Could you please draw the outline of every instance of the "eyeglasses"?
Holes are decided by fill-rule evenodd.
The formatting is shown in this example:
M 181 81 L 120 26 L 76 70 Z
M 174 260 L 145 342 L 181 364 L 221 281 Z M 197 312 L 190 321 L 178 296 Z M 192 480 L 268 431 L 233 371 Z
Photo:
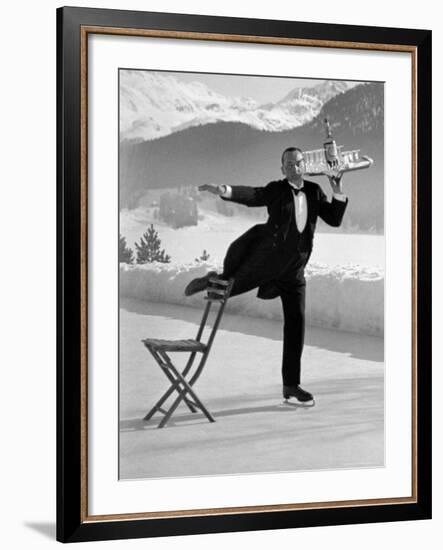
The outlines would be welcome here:
M 298 167 L 305 163 L 305 161 L 302 157 L 302 159 L 295 161 L 286 161 L 284 162 L 284 166 L 289 168 L 297 166 Z

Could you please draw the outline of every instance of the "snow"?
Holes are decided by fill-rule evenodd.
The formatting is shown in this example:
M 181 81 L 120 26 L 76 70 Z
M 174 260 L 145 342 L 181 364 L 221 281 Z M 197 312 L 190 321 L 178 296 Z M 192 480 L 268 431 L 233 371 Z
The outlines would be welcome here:
M 120 213 L 120 232 L 126 239 L 128 247 L 134 249 L 134 243 L 139 241 L 141 236 L 150 224 L 154 224 L 166 252 L 175 261 L 182 264 L 192 262 L 206 250 L 210 255 L 210 260 L 221 264 L 229 244 L 255 224 L 266 221 L 266 214 L 263 209 L 261 218 L 242 215 L 237 212 L 231 217 L 227 217 L 213 210 L 209 210 L 210 204 L 199 205 L 199 225 L 175 229 L 153 217 L 154 208 L 148 207 L 153 198 L 153 192 L 146 194 L 143 205 L 133 209 L 122 209 Z M 322 264 L 348 266 L 359 265 L 383 272 L 385 261 L 384 235 L 344 234 L 339 232 L 321 233 L 317 231 L 315 235 L 313 252 L 311 258 L 311 262 Z
M 222 121 L 229 122 L 240 122 L 264 131 L 281 131 L 293 129 L 310 121 L 319 113 L 323 104 L 334 96 L 347 90 L 356 84 L 343 81 L 325 81 L 311 88 L 298 88 L 276 103 L 261 105 L 251 98 L 225 96 L 214 91 L 198 80 L 198 74 L 195 82 L 181 82 L 179 77 L 153 71 L 122 70 L 120 74 L 120 117 L 121 139 L 143 141 L 156 139 L 186 128 Z
M 325 264 L 311 263 L 306 269 L 307 285 L 307 303 L 306 312 L 308 325 L 383 337 L 384 327 L 384 276 L 380 269 L 353 265 L 332 267 Z M 202 309 L 202 295 L 198 294 L 188 298 L 184 294 L 184 288 L 193 278 L 203 276 L 210 270 L 222 271 L 220 264 L 212 262 L 183 264 L 177 263 L 164 264 L 155 262 L 150 264 L 138 265 L 120 264 L 120 296 L 148 302 L 182 305 Z M 281 321 L 282 315 L 280 300 L 261 300 L 256 298 L 256 290 L 231 298 L 228 303 L 228 313 Z
M 191 279 L 204 275 L 208 270 L 213 269 L 220 272 L 224 256 L 230 243 L 253 225 L 264 221 L 236 213 L 233 217 L 228 217 L 209 209 L 209 204 L 200 205 L 200 218 L 197 226 L 174 229 L 154 218 L 154 209 L 148 206 L 154 197 L 148 193 L 144 200 L 144 204 L 133 210 L 123 209 L 120 214 L 120 231 L 132 249 L 148 226 L 153 223 L 161 240 L 161 246 L 172 259 L 171 264 L 154 264 L 142 266 L 120 265 L 120 291 L 122 296 L 159 303 L 177 304 L 201 308 L 201 297 L 186 298 L 183 294 L 184 288 Z M 316 233 L 313 252 L 307 268 L 307 322 L 313 326 L 331 328 L 371 335 L 383 336 L 384 327 L 384 286 L 385 242 L 383 235 L 346 234 L 334 232 L 330 233 Z M 252 291 L 245 295 L 232 298 L 229 303 L 230 311 L 260 318 L 282 320 L 280 300 L 263 301 L 256 298 L 256 292 Z M 199 265 L 195 260 L 202 255 L 204 249 L 211 255 L 208 262 Z

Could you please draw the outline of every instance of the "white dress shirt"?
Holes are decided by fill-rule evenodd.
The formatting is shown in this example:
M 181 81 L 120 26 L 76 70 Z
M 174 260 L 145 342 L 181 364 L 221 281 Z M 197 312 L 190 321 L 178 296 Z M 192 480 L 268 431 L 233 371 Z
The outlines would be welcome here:
M 299 193 L 293 193 L 294 204 L 295 220 L 298 231 L 302 233 L 306 225 L 307 219 L 308 208 L 306 196 L 303 190 L 303 185 L 298 187 L 290 182 L 288 182 L 292 189 L 297 190 Z
M 292 188 L 299 191 L 298 193 L 293 193 L 294 204 L 295 220 L 298 231 L 302 233 L 306 226 L 308 214 L 308 207 L 306 195 L 303 191 L 303 185 L 298 187 L 290 182 L 288 182 Z M 228 199 L 232 197 L 232 187 L 224 184 L 225 190 L 220 196 Z M 343 193 L 333 193 L 333 197 L 337 200 L 345 202 L 347 198 Z

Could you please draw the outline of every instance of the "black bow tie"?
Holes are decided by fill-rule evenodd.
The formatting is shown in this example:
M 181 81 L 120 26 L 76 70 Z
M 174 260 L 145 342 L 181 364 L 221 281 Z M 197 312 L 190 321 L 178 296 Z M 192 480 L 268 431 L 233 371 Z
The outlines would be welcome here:
M 298 189 L 292 186 L 291 187 L 292 191 L 297 195 L 299 192 L 303 191 L 303 188 Z

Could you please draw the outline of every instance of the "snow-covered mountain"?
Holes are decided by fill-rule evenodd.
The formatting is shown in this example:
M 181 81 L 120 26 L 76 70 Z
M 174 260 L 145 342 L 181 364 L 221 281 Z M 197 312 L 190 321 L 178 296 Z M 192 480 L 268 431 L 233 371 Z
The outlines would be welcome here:
M 260 105 L 253 99 L 245 97 L 228 97 L 214 91 L 201 82 L 183 82 L 171 75 L 157 72 L 126 70 L 120 72 L 120 136 L 123 141 L 147 141 L 160 138 L 187 128 L 218 122 L 239 122 L 263 131 L 278 132 L 293 129 L 314 119 L 326 102 L 353 87 L 354 83 L 339 81 L 322 81 L 316 86 L 308 88 L 297 88 L 277 102 Z

